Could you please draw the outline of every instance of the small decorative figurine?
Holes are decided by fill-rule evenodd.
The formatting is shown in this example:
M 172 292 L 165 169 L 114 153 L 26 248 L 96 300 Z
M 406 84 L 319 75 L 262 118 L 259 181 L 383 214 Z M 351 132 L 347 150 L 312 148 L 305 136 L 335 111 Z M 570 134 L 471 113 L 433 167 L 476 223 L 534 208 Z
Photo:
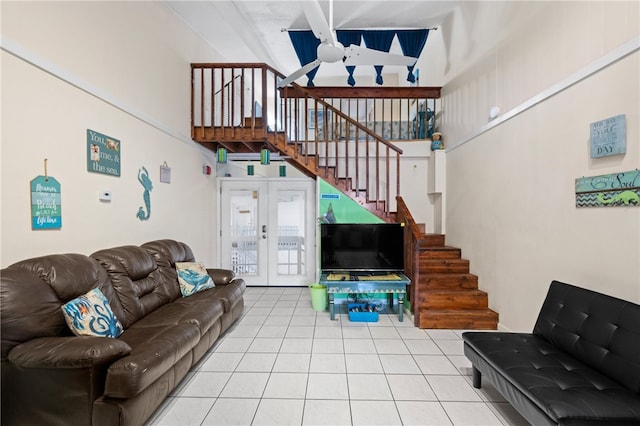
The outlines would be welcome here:
M 438 150 L 442 150 L 444 149 L 444 145 L 441 139 L 441 133 L 439 132 L 435 132 L 432 136 L 431 150 L 433 151 Z

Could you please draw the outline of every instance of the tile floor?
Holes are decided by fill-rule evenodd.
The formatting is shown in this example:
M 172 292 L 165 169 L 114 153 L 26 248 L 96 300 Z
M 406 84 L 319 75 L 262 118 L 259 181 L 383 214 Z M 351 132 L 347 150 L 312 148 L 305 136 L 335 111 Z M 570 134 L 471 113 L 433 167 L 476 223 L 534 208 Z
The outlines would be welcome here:
M 272 288 L 250 287 L 245 296 L 245 313 L 192 370 L 150 420 L 148 425 L 414 425 L 524 425 L 528 424 L 485 379 L 481 391 L 471 386 L 471 365 L 464 356 L 460 330 L 422 330 L 414 327 L 409 315 L 400 323 L 396 314 L 381 314 L 377 323 L 350 322 L 345 309 L 331 322 L 328 312 L 316 312 L 312 309 L 308 288 Z

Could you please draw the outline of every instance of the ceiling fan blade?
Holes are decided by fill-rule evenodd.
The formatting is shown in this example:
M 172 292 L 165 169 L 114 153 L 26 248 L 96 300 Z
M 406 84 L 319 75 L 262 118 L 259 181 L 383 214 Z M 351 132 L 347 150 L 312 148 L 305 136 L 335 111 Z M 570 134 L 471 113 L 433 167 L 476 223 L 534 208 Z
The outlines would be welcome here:
M 329 25 L 325 17 L 319 2 L 315 0 L 303 1 L 301 3 L 303 11 L 314 35 L 323 43 L 329 43 L 333 44 L 335 41 Z
M 351 65 L 399 65 L 406 66 L 415 65 L 417 58 L 384 52 L 355 45 L 350 45 L 345 50 L 345 57 L 344 64 L 348 66 Z
M 288 85 L 309 72 L 317 67 L 322 63 L 317 59 L 305 65 L 301 68 L 288 76 L 279 82 L 278 88 L 282 88 L 288 86 Z

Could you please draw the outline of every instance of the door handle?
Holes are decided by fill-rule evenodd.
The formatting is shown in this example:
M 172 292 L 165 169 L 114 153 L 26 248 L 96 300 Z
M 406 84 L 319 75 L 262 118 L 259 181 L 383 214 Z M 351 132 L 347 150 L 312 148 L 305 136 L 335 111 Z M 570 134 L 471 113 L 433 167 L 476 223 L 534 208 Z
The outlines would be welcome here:
M 265 233 L 267 232 L 267 227 L 266 225 L 262 225 L 262 232 Z

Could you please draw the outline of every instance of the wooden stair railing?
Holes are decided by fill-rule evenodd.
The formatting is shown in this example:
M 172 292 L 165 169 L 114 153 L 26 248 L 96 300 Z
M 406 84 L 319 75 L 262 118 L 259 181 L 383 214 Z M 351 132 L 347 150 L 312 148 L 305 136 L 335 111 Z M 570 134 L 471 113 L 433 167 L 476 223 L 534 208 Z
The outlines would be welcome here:
M 488 307 L 488 294 L 478 289 L 478 276 L 469 273 L 469 260 L 461 259 L 461 249 L 445 245 L 445 236 L 441 234 L 428 234 L 422 233 L 402 199 L 398 197 L 398 207 L 397 218 L 399 222 L 405 223 L 405 272 L 411 280 L 408 294 L 415 325 L 420 328 L 473 329 L 497 329 L 498 314 Z
M 284 75 L 265 64 L 192 63 L 192 103 L 191 114 L 193 139 L 212 150 L 223 147 L 232 152 L 258 152 L 265 144 L 283 153 L 291 164 L 309 176 L 323 178 L 385 221 L 395 221 L 394 204 L 400 189 L 400 158 L 402 150 L 321 98 L 295 83 L 283 90 L 277 87 Z

